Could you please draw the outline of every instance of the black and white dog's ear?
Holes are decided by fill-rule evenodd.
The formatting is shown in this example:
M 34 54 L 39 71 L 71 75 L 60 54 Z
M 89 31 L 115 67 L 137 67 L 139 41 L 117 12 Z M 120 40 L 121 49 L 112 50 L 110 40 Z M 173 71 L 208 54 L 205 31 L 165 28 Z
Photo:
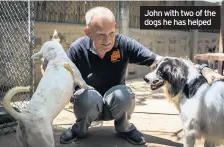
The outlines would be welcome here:
M 162 72 L 161 74 L 163 79 L 167 81 L 171 86 L 170 86 L 168 91 L 170 92 L 168 93 L 174 97 L 182 90 L 187 80 L 187 76 L 186 78 L 183 68 L 183 67 L 180 66 L 173 62 L 171 65 L 171 63 L 167 64 L 163 67 Z

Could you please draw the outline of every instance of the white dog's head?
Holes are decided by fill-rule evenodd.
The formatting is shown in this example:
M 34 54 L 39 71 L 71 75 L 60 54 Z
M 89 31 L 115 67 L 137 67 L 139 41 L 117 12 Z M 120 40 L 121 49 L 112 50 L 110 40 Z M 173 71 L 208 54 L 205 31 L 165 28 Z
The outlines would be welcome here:
M 65 52 L 62 45 L 58 42 L 60 42 L 60 40 L 58 36 L 56 29 L 52 37 L 52 40 L 45 42 L 42 46 L 39 52 L 38 52 L 34 54 L 33 54 L 31 58 L 34 60 L 37 59 L 41 59 L 43 58 L 49 61 L 50 60 L 51 60 L 58 56 L 57 55 L 61 54 L 65 54 Z
M 157 66 L 155 70 L 147 74 L 144 78 L 145 81 L 151 85 L 151 89 L 154 90 L 155 90 L 161 87 L 167 82 L 170 86 L 172 93 L 174 96 L 181 90 L 187 81 L 188 75 L 188 70 L 190 67 L 190 65 L 192 69 L 192 65 L 187 60 L 176 58 L 169 57 L 165 57 Z

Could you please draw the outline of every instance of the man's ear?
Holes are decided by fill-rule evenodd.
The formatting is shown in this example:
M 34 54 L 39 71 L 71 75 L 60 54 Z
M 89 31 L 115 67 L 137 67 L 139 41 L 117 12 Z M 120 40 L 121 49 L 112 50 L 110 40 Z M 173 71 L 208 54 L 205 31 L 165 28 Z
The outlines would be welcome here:
M 36 60 L 41 59 L 43 56 L 42 52 L 40 51 L 36 53 L 34 53 L 31 57 L 31 59 Z
M 90 28 L 87 26 L 84 28 L 84 32 L 89 38 L 91 35 Z
M 114 28 L 116 28 L 116 23 L 114 23 Z

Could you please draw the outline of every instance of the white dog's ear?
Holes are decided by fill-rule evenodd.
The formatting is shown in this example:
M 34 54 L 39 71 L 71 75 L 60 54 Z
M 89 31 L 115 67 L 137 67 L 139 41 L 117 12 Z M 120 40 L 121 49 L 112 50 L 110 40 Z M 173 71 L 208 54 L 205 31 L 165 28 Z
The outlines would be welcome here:
M 31 59 L 35 60 L 40 59 L 43 57 L 43 56 L 41 51 L 40 51 L 36 53 L 34 53 L 31 57 Z
M 56 30 L 55 29 L 52 37 L 52 40 L 54 40 L 58 42 L 60 42 L 60 39 Z

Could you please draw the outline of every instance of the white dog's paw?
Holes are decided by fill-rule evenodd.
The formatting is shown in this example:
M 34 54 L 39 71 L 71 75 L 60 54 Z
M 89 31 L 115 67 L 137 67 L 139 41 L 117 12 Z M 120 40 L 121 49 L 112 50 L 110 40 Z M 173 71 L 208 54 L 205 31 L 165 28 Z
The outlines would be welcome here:
M 90 90 L 95 90 L 95 88 L 89 85 L 87 85 L 87 89 Z
M 81 83 L 77 84 L 80 86 L 78 87 L 89 90 L 94 90 L 94 88 L 93 87 L 88 85 L 85 83 L 83 83 L 79 84 Z

